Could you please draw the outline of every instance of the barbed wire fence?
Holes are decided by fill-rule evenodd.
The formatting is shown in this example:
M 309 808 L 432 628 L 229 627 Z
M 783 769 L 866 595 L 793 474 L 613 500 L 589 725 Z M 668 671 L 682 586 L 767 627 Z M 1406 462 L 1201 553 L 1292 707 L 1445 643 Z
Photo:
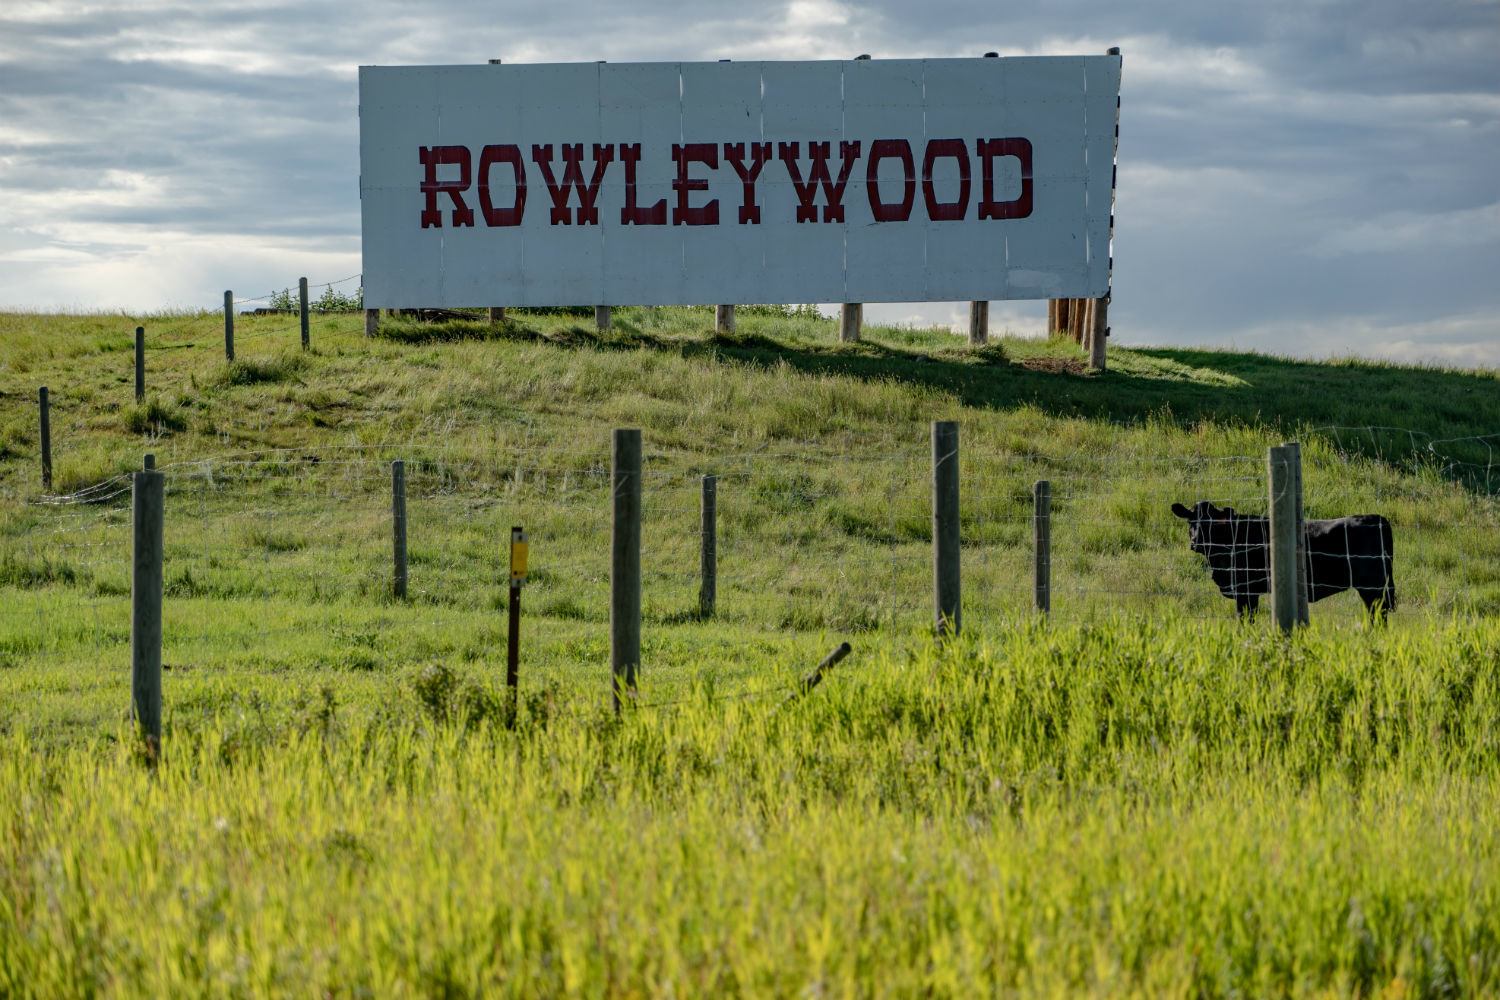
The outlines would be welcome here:
M 166 486 L 163 658 L 167 669 L 289 675 L 306 666 L 375 674 L 455 658 L 483 668 L 504 662 L 509 528 L 522 525 L 530 534 L 531 570 L 524 596 L 523 685 L 595 675 L 603 692 L 609 675 L 610 475 L 608 451 L 560 451 L 528 442 L 471 455 L 411 445 L 331 447 L 229 454 L 162 465 Z M 907 449 L 805 446 L 714 458 L 647 450 L 642 472 L 642 704 L 674 704 L 698 684 L 729 692 L 779 691 L 838 639 L 863 637 L 895 650 L 931 634 L 934 616 L 930 455 L 916 441 Z M 1053 456 L 960 450 L 962 621 L 971 630 L 1035 615 L 1032 588 L 1033 482 L 1051 482 L 1051 617 L 1069 622 L 1133 613 L 1232 619 L 1235 605 L 1220 595 L 1169 505 L 1206 499 L 1250 515 L 1267 512 L 1265 456 Z M 1307 518 L 1382 512 L 1395 529 L 1397 621 L 1500 611 L 1500 436 L 1423 442 L 1412 431 L 1391 465 L 1352 455 L 1337 444 L 1349 435 L 1396 435 L 1384 428 L 1324 428 L 1319 435 L 1336 444 L 1303 451 Z M 0 660 L 78 665 L 124 663 L 130 643 L 131 538 L 129 478 L 120 475 L 74 493 L 33 498 L 8 514 L 0 559 Z M 392 460 L 405 463 L 409 590 L 404 600 L 393 596 Z M 701 608 L 702 482 L 715 476 L 717 597 L 711 617 Z M 1364 609 L 1352 592 L 1316 604 L 1314 618 L 1359 623 Z

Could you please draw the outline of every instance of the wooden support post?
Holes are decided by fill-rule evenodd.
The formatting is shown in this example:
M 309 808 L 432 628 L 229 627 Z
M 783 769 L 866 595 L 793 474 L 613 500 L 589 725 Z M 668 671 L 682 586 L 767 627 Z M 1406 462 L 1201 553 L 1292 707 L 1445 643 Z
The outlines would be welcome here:
M 862 303 L 844 303 L 841 308 L 839 338 L 840 342 L 857 342 L 861 339 L 862 317 Z
M 303 349 L 307 350 L 310 346 L 310 328 L 308 280 L 302 276 L 299 280 L 299 308 L 301 343 Z
M 50 426 L 50 408 L 49 391 L 46 386 L 40 386 L 38 395 L 39 405 L 40 440 L 42 485 L 43 492 L 50 492 L 52 488 L 53 478 Z
M 232 290 L 225 290 L 224 295 L 224 326 L 226 359 L 229 363 L 234 361 L 234 307 Z
M 717 305 L 715 312 L 715 332 L 722 334 L 733 334 L 735 330 L 735 305 Z
M 365 309 L 365 337 L 375 337 L 378 333 L 380 320 L 380 313 L 378 309 Z
M 143 326 L 136 326 L 135 331 L 134 352 L 135 374 L 135 400 L 137 404 L 143 402 L 145 391 L 145 332 Z
M 1272 608 L 1276 624 L 1284 632 L 1291 632 L 1297 621 L 1298 606 L 1297 537 L 1301 532 L 1296 516 L 1295 474 L 1292 463 L 1292 452 L 1285 446 L 1268 448 L 1270 563 Z
M 1070 333 L 1076 345 L 1082 345 L 1083 335 L 1088 319 L 1089 299 L 1072 299 L 1070 302 L 1069 315 Z
M 1302 465 L 1300 459 L 1300 444 L 1296 442 L 1284 442 L 1282 447 L 1288 450 L 1293 481 L 1294 515 L 1297 525 L 1295 558 L 1297 573 L 1296 587 L 1297 599 L 1296 619 L 1298 624 L 1305 625 L 1309 623 L 1309 600 L 1305 521 L 1303 513 Z
M 717 475 L 703 475 L 701 481 L 700 526 L 700 579 L 699 612 L 701 618 L 713 617 L 716 610 L 716 577 L 717 561 L 716 538 L 716 507 Z
M 960 557 L 958 424 L 953 421 L 934 421 L 931 428 L 932 448 L 932 521 L 935 628 L 938 639 L 959 634 L 961 626 L 961 586 Z
M 640 656 L 641 561 L 640 556 L 641 520 L 641 433 L 639 429 L 615 429 L 612 442 L 612 486 L 610 624 L 611 688 L 613 709 L 619 713 L 623 692 L 635 692 Z
M 396 599 L 404 601 L 407 597 L 408 570 L 407 547 L 406 486 L 403 460 L 396 460 L 391 463 L 392 485 L 393 544 L 393 593 Z
M 164 475 L 156 471 L 133 472 L 132 495 L 133 525 L 133 556 L 131 634 L 131 680 L 133 713 L 145 742 L 148 760 L 154 764 L 160 753 L 162 712 L 161 657 L 162 629 Z
M 1107 295 L 1093 301 L 1091 312 L 1091 329 L 1089 342 L 1090 350 L 1090 366 L 1101 371 L 1106 368 L 1106 349 L 1109 330 L 1108 323 L 1108 306 L 1111 298 Z
M 488 322 L 492 325 L 503 323 L 506 319 L 504 307 L 488 307 L 487 312 L 487 316 Z
M 970 306 L 969 341 L 970 346 L 981 346 L 987 344 L 989 331 L 988 316 L 989 301 L 971 301 Z
M 1047 306 L 1046 334 L 1049 339 L 1056 336 L 1058 325 L 1059 299 L 1048 299 Z
M 1050 612 L 1050 482 L 1046 480 L 1037 480 L 1033 488 L 1034 590 L 1034 608 L 1044 614 Z
M 1059 337 L 1067 336 L 1070 330 L 1070 319 L 1071 299 L 1052 300 L 1056 307 L 1055 326 L 1050 335 Z
M 602 332 L 611 330 L 612 323 L 611 306 L 595 306 L 595 324 L 597 330 Z

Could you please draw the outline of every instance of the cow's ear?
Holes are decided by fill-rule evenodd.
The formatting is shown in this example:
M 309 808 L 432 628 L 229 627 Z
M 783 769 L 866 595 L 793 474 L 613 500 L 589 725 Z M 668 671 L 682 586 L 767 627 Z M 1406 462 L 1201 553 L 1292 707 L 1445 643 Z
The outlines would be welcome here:
M 1179 503 L 1174 503 L 1170 506 L 1173 513 L 1180 518 L 1187 519 L 1191 519 L 1191 511 Z

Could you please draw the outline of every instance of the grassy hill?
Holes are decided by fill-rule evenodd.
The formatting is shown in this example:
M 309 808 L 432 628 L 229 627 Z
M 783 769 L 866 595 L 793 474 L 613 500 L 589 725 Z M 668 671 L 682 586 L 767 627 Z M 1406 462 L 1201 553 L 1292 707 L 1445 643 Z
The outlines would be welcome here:
M 0 316 L 0 890 L 0 996 L 324 993 L 328 995 L 1484 995 L 1500 990 L 1500 766 L 1500 462 L 1498 374 L 1171 349 L 1112 350 L 1107 373 L 1087 372 L 1072 345 L 1005 338 L 976 351 L 944 332 L 872 328 L 862 344 L 836 344 L 832 322 L 781 310 L 741 310 L 735 336 L 714 336 L 708 309 L 620 310 L 609 334 L 567 313 L 517 313 L 510 323 L 389 321 L 369 340 L 358 316 L 318 316 L 304 353 L 293 316 L 238 317 L 235 362 L 226 364 L 219 316 Z M 1233 618 L 1167 507 L 1205 497 L 1263 512 L 1266 446 L 1300 439 L 1309 517 L 1379 510 L 1396 526 L 1398 609 L 1387 629 L 1368 628 L 1351 593 L 1314 605 L 1312 627 L 1289 639 Z M 164 764 L 146 770 L 128 721 L 129 473 L 149 451 L 167 477 Z M 642 689 L 621 719 L 607 711 L 609 430 L 639 426 L 645 439 Z M 965 634 L 941 650 L 931 641 L 930 420 L 960 422 Z M 506 707 L 503 562 L 511 524 L 531 531 L 519 711 Z M 1031 485 L 1053 484 L 1053 615 L 1031 611 Z M 719 475 L 719 599 L 714 617 L 698 613 L 698 488 Z M 411 593 L 391 597 L 390 461 L 407 464 Z M 810 697 L 787 701 L 810 665 L 842 638 L 855 650 Z M 41 489 L 35 391 L 52 394 L 53 487 Z M 147 328 L 147 399 L 133 399 L 135 325 Z

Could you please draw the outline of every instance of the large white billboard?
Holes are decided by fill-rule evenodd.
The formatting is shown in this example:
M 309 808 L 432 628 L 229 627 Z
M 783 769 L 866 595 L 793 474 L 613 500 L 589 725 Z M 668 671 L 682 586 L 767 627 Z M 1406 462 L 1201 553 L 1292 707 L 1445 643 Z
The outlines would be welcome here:
M 1111 218 L 1120 56 L 811 62 L 571 64 L 361 68 L 359 78 L 364 297 L 370 308 L 583 305 L 927 301 L 1099 297 L 1109 288 Z

